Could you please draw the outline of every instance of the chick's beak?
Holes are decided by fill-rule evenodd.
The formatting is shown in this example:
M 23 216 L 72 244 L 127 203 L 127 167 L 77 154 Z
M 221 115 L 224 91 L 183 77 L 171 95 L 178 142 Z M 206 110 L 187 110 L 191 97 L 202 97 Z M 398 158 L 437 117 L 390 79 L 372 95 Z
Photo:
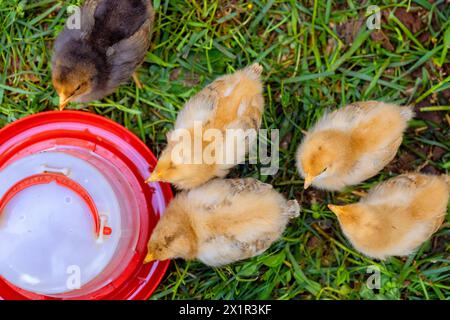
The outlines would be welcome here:
M 309 187 L 312 183 L 314 179 L 315 178 L 310 175 L 308 175 L 305 177 L 304 184 L 304 189 L 308 189 Z
M 155 260 L 153 253 L 149 252 L 144 260 L 144 264 L 147 264 Z
M 145 182 L 147 183 L 152 182 L 156 182 L 160 181 L 162 176 L 160 172 L 154 171 L 151 175 Z
M 70 102 L 71 98 L 70 96 L 67 96 L 63 94 L 60 95 L 60 99 L 59 108 L 61 112 L 65 107 L 66 107 L 69 102 Z
M 329 204 L 328 207 L 336 216 L 342 215 L 340 214 L 344 213 L 344 210 L 342 206 L 332 205 L 334 204 Z

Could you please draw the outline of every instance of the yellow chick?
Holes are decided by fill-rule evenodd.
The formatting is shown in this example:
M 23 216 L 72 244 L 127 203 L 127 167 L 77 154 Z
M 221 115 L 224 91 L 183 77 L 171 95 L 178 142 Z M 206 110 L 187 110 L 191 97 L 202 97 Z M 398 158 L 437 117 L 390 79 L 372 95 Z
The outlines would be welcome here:
M 370 257 L 383 260 L 391 256 L 405 256 L 410 254 L 433 234 L 440 227 L 446 215 L 450 189 L 450 179 L 446 176 L 435 176 L 416 173 L 409 173 L 401 175 L 379 184 L 370 191 L 368 195 L 357 203 L 343 206 L 329 205 L 330 210 L 336 214 L 342 229 L 344 233 L 356 249 Z
M 215 177 L 223 177 L 236 165 L 244 161 L 249 149 L 256 139 L 256 133 L 260 126 L 264 107 L 263 88 L 260 78 L 262 67 L 258 64 L 253 64 L 232 74 L 223 76 L 217 79 L 189 100 L 177 117 L 174 130 L 168 134 L 168 144 L 161 154 L 157 165 L 147 182 L 161 181 L 173 183 L 180 189 L 190 189 L 198 186 Z M 180 134 L 188 133 L 188 139 L 180 139 Z M 181 154 L 180 159 L 176 160 L 174 154 Z M 181 145 L 185 152 L 177 152 Z M 233 137 L 230 133 L 238 135 Z M 210 158 L 206 159 L 209 154 Z
M 415 115 L 410 107 L 403 107 L 388 103 L 373 101 L 366 101 L 352 104 L 323 116 L 313 128 L 309 130 L 299 147 L 296 156 L 298 170 L 305 181 L 304 185 L 305 189 L 312 185 L 319 188 L 330 190 L 340 190 L 347 186 L 357 184 L 375 175 L 393 159 L 402 141 L 403 133 L 407 127 L 407 122 Z
M 251 178 L 245 179 L 215 179 L 195 189 L 179 193 L 170 204 L 152 234 L 148 246 L 148 253 L 145 262 L 178 258 L 189 260 L 197 259 L 210 266 L 220 266 L 259 255 L 269 248 L 272 243 L 280 238 L 290 219 L 299 215 L 300 207 L 296 200 L 288 201 L 270 185 Z

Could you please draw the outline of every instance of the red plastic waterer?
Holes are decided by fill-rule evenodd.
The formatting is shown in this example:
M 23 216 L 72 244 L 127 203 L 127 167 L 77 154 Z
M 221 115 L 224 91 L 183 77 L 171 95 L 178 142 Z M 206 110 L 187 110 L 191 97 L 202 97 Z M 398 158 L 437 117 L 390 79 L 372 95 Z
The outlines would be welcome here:
M 148 299 L 161 280 L 170 261 L 143 264 L 150 234 L 172 196 L 170 185 L 155 183 L 148 185 L 144 181 L 156 165 L 156 159 L 147 146 L 128 130 L 114 122 L 99 116 L 84 112 L 65 111 L 42 113 L 26 117 L 7 126 L 0 130 L 0 299 Z

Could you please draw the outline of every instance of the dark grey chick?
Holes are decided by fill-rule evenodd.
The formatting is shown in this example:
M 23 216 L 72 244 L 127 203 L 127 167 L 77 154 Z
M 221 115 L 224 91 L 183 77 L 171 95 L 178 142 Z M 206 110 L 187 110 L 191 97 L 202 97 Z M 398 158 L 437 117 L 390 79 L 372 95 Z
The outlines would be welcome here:
M 113 92 L 120 85 L 129 79 L 144 60 L 150 44 L 150 34 L 154 19 L 154 10 L 149 0 L 87 0 L 81 9 L 81 28 L 69 28 L 67 24 L 56 40 L 54 46 L 54 53 L 52 61 L 52 78 L 53 84 L 60 98 L 60 107 L 61 111 L 69 102 L 87 102 L 100 99 Z

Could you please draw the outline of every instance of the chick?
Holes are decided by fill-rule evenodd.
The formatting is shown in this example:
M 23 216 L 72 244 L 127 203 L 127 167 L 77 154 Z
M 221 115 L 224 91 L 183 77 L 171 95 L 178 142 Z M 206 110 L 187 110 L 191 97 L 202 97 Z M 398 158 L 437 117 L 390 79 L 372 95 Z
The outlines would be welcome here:
M 55 41 L 52 63 L 52 79 L 54 87 L 60 98 L 60 107 L 61 111 L 69 102 L 87 102 L 100 99 L 111 93 L 121 84 L 128 80 L 143 61 L 150 44 L 150 34 L 154 19 L 154 12 L 150 1 L 146 0 L 87 0 L 81 9 L 80 28 L 66 26 Z
M 329 205 L 330 210 L 336 214 L 343 231 L 355 248 L 367 256 L 383 260 L 390 256 L 405 256 L 410 254 L 433 234 L 440 226 L 444 220 L 447 210 L 450 188 L 450 180 L 448 176 L 436 176 L 413 173 L 398 176 L 382 183 L 373 188 L 365 198 L 358 203 L 343 206 Z
M 144 262 L 177 258 L 189 260 L 197 259 L 210 266 L 220 266 L 258 255 L 268 249 L 271 244 L 279 238 L 285 229 L 290 219 L 299 215 L 300 207 L 296 200 L 286 201 L 284 197 L 273 189 L 271 185 L 263 183 L 254 179 L 215 179 L 195 189 L 179 193 L 169 206 L 154 230 L 148 245 L 148 254 Z
M 217 79 L 189 100 L 177 117 L 174 130 L 168 134 L 168 144 L 160 156 L 157 166 L 147 182 L 163 181 L 172 183 L 180 189 L 190 189 L 198 186 L 215 177 L 223 177 L 236 165 L 244 161 L 249 149 L 256 139 L 256 133 L 260 126 L 264 107 L 263 90 L 262 83 L 260 79 L 262 68 L 259 64 L 254 64 L 230 75 L 226 75 Z M 183 157 L 178 160 L 174 159 L 174 154 L 182 144 L 185 152 Z M 189 138 L 181 142 L 175 138 L 181 132 L 188 132 Z M 207 135 L 216 132 L 221 136 L 213 139 Z M 212 160 L 205 160 L 205 153 L 212 155 Z M 233 137 L 229 133 L 238 135 Z
M 340 190 L 347 186 L 357 184 L 375 175 L 393 159 L 402 141 L 403 133 L 407 127 L 407 122 L 415 115 L 410 107 L 403 107 L 392 104 L 374 101 L 366 101 L 352 104 L 323 116 L 313 128 L 309 130 L 299 147 L 296 156 L 298 169 L 304 180 L 305 189 L 312 185 L 319 188 L 330 190 Z

